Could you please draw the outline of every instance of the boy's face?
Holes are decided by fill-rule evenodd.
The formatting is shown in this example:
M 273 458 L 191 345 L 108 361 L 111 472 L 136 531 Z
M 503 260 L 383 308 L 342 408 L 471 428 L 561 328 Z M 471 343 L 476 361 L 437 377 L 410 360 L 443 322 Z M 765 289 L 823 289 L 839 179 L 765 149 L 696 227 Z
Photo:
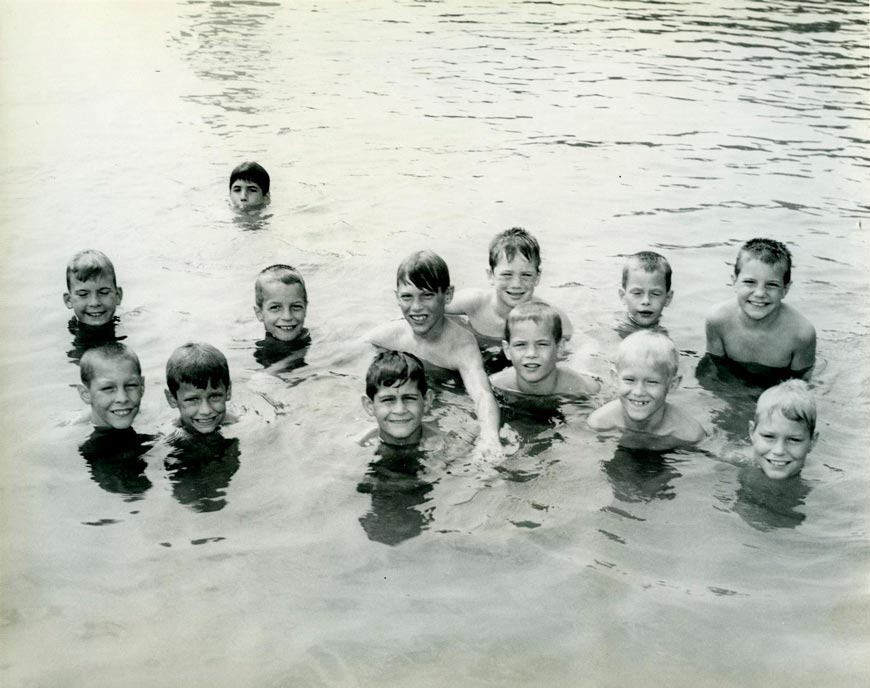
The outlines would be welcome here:
M 640 268 L 631 268 L 629 272 L 625 287 L 619 289 L 619 295 L 626 307 L 629 319 L 635 324 L 641 327 L 653 327 L 659 320 L 663 310 L 670 302 L 673 296 L 673 291 L 666 290 L 664 273 L 659 270 L 648 272 Z
M 64 302 L 67 308 L 72 309 L 77 320 L 85 325 L 96 326 L 104 325 L 110 322 L 122 298 L 122 289 L 116 286 L 112 278 L 107 276 L 99 276 L 85 282 L 79 281 L 75 276 L 71 274 L 69 292 L 64 294 Z
M 226 413 L 226 403 L 231 397 L 231 387 L 226 387 L 221 381 L 216 388 L 209 383 L 206 389 L 196 387 L 189 383 L 181 383 L 174 397 L 169 390 L 165 390 L 166 397 L 170 407 L 179 409 L 181 426 L 194 433 L 207 434 L 217 431 L 223 421 Z
M 518 250 L 512 259 L 508 260 L 503 250 L 494 268 L 487 270 L 487 274 L 495 289 L 496 295 L 500 302 L 511 308 L 519 304 L 530 300 L 540 279 L 540 272 L 537 266 L 524 257 Z
M 635 423 L 642 424 L 655 420 L 663 414 L 668 392 L 677 386 L 680 378 L 676 375 L 672 377 L 666 364 L 656 362 L 647 357 L 637 356 L 626 356 L 620 361 L 616 370 L 617 394 L 626 417 Z
M 540 324 L 530 320 L 515 322 L 511 327 L 511 337 L 510 342 L 503 341 L 503 349 L 505 354 L 511 361 L 516 371 L 516 376 L 529 383 L 538 383 L 556 374 L 557 359 L 560 352 L 561 342 L 557 342 L 553 337 L 552 328 L 545 323 Z
M 804 423 L 787 418 L 778 410 L 773 410 L 748 423 L 755 461 L 767 477 L 773 479 L 784 479 L 799 473 L 803 467 L 807 456 L 815 445 L 817 436 L 812 436 Z
M 778 309 L 790 286 L 784 282 L 785 266 L 780 263 L 769 265 L 756 258 L 747 258 L 742 261 L 740 273 L 734 276 L 733 283 L 737 297 L 738 307 L 749 318 L 753 320 L 761 320 L 775 313 Z
M 236 179 L 230 187 L 229 193 L 231 202 L 234 207 L 241 208 L 254 208 L 262 205 L 265 201 L 265 195 L 259 185 L 249 180 Z
M 94 374 L 88 386 L 81 385 L 77 386 L 82 400 L 91 406 L 91 420 L 96 427 L 105 427 L 120 430 L 130 428 L 138 412 L 144 390 L 144 380 L 137 367 L 132 361 L 124 359 L 99 359 L 94 362 Z
M 443 321 L 445 308 L 452 298 L 453 294 L 453 286 L 448 287 L 445 291 L 431 291 L 427 289 L 420 289 L 411 283 L 401 282 L 397 285 L 396 297 L 403 316 L 416 336 L 424 336 Z
M 430 406 L 430 394 L 421 394 L 415 382 L 408 380 L 401 384 L 391 387 L 381 385 L 372 400 L 366 396 L 362 397 L 363 406 L 367 413 L 375 419 L 379 428 L 381 439 L 390 444 L 410 444 L 419 440 L 422 429 L 422 421 Z
M 288 342 L 297 339 L 303 331 L 304 322 L 307 310 L 307 306 L 302 286 L 298 284 L 285 284 L 276 280 L 266 282 L 262 286 L 263 301 L 262 306 L 255 305 L 254 309 L 257 319 L 264 324 L 266 332 L 279 340 Z

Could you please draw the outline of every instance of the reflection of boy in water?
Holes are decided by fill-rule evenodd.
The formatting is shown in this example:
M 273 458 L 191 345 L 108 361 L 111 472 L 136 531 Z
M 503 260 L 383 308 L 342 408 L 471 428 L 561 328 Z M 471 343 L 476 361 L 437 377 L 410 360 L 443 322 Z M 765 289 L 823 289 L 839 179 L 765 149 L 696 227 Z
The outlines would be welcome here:
M 663 451 L 698 442 L 707 435 L 699 422 L 666 400 L 668 393 L 677 387 L 681 379 L 678 373 L 679 358 L 675 345 L 667 336 L 647 330 L 641 330 L 626 337 L 617 348 L 617 359 L 613 372 L 617 386 L 617 398 L 590 414 L 588 422 L 592 429 L 600 431 L 615 429 L 626 431 L 620 442 L 624 445 Z
M 91 420 L 95 427 L 91 436 L 80 446 L 79 451 L 88 463 L 93 478 L 104 490 L 126 494 L 138 494 L 148 489 L 151 484 L 144 474 L 146 463 L 139 457 L 149 450 L 153 437 L 136 433 L 131 426 L 138 413 L 144 389 L 144 380 L 137 355 L 121 343 L 109 343 L 87 350 L 82 357 L 80 367 L 81 383 L 78 387 L 82 400 L 91 407 Z
M 752 239 L 744 244 L 737 254 L 732 280 L 737 299 L 722 303 L 713 308 L 706 321 L 707 352 L 713 359 L 727 362 L 729 368 L 741 370 L 750 376 L 766 382 L 766 386 L 790 377 L 807 378 L 815 363 L 816 333 L 811 323 L 783 300 L 789 291 L 792 265 L 790 252 L 782 243 L 768 239 Z
M 167 456 L 164 464 L 171 484 L 174 497 L 181 503 L 201 512 L 218 511 L 226 505 L 226 490 L 232 477 L 240 467 L 239 439 L 223 437 L 219 431 L 194 438 L 190 436 L 178 435 L 169 440 L 171 450 Z
M 304 326 L 308 303 L 306 286 L 302 277 L 296 269 L 288 265 L 276 264 L 263 269 L 258 275 L 255 282 L 255 300 L 254 311 L 258 320 L 264 324 L 266 338 L 256 343 L 255 358 L 264 368 L 286 360 L 286 365 L 281 367 L 282 372 L 304 366 L 304 355 L 311 340 L 309 332 Z
M 97 250 L 84 250 L 74 255 L 67 266 L 66 271 L 67 290 L 63 296 L 64 304 L 75 313 L 68 323 L 69 332 L 74 335 L 73 348 L 67 355 L 74 360 L 78 360 L 87 349 L 116 340 L 115 329 L 117 321 L 115 311 L 121 301 L 123 293 L 121 287 L 117 286 L 115 271 L 113 265 L 106 255 Z

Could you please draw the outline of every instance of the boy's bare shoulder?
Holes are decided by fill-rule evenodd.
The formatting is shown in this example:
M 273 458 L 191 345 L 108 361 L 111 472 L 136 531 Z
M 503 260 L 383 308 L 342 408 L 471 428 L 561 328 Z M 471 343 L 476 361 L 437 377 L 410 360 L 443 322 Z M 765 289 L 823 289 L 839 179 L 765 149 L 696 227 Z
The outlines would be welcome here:
M 457 291 L 445 309 L 447 313 L 472 315 L 485 307 L 488 302 L 489 293 L 487 290 L 475 288 L 466 288 Z
M 587 420 L 588 424 L 593 430 L 602 431 L 613 429 L 621 426 L 622 418 L 622 412 L 621 405 L 618 399 L 607 403 L 590 414 Z
M 467 329 L 453 320 L 449 319 L 445 319 L 444 335 L 444 340 L 452 350 L 464 350 L 470 348 L 479 353 L 477 342 L 473 334 Z
M 566 367 L 561 364 L 557 366 L 559 373 L 559 378 L 556 393 L 574 396 L 586 396 L 594 394 L 600 390 L 601 386 L 600 382 L 593 376 Z
M 723 324 L 730 321 L 733 317 L 737 310 L 737 303 L 733 300 L 728 300 L 719 303 L 713 306 L 708 313 L 706 320 L 708 325 L 714 325 Z
M 816 334 L 815 328 L 810 321 L 793 307 L 787 304 L 783 304 L 784 313 L 787 317 L 787 325 L 797 339 L 804 341 L 815 340 Z
M 503 390 L 516 392 L 518 390 L 516 374 L 516 370 L 512 365 L 489 376 L 490 383 L 492 387 Z
M 667 411 L 668 415 L 666 423 L 666 428 L 667 434 L 671 435 L 682 441 L 693 444 L 701 441 L 708 435 L 699 422 L 679 407 L 667 401 Z
M 374 328 L 365 335 L 365 339 L 375 345 L 387 349 L 395 349 L 405 336 L 405 320 L 398 320 L 382 324 Z

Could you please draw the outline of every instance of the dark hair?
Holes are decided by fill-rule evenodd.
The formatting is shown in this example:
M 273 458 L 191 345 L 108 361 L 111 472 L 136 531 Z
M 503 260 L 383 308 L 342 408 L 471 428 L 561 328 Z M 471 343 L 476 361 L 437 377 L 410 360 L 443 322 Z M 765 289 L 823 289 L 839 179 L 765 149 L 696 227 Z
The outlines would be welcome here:
M 509 344 L 511 340 L 511 327 L 519 322 L 530 321 L 540 325 L 548 326 L 551 330 L 555 343 L 561 341 L 563 337 L 563 332 L 561 316 L 553 307 L 541 302 L 527 302 L 515 306 L 509 313 L 506 319 L 504 332 L 505 339 Z
M 450 280 L 449 271 L 446 263 L 440 256 L 429 250 L 414 252 L 406 258 L 400 265 L 397 271 L 397 285 L 404 283 L 411 284 L 419 289 L 424 289 L 435 292 L 445 292 L 450 286 Z
M 372 400 L 381 386 L 392 387 L 401 385 L 409 381 L 415 383 L 421 395 L 427 394 L 428 386 L 423 365 L 419 358 L 410 353 L 395 351 L 384 351 L 376 355 L 369 367 L 366 376 L 366 395 Z
M 283 264 L 275 264 L 263 269 L 258 275 L 255 282 L 255 301 L 257 306 L 261 307 L 264 299 L 263 290 L 263 285 L 268 282 L 273 281 L 278 281 L 287 285 L 296 284 L 300 285 L 306 306 L 308 302 L 307 291 L 304 280 L 300 274 L 294 267 Z
M 270 187 L 270 178 L 268 173 L 259 163 L 252 161 L 246 161 L 235 167 L 232 171 L 229 182 L 229 187 L 232 187 L 233 183 L 238 180 L 253 182 L 259 186 L 262 191 L 264 196 L 269 193 Z
M 622 288 L 626 289 L 630 269 L 635 265 L 649 274 L 659 271 L 663 272 L 665 280 L 665 290 L 670 292 L 671 286 L 672 269 L 666 258 L 660 254 L 650 251 L 641 251 L 628 257 L 624 265 L 622 275 Z
M 744 257 L 744 253 L 769 265 L 784 264 L 785 268 L 783 276 L 784 285 L 790 284 L 792 261 L 791 253 L 783 243 L 775 240 L 763 238 L 753 238 L 742 245 L 737 255 L 734 268 L 735 278 L 739 275 Z
M 99 277 L 110 277 L 113 283 L 117 287 L 116 275 L 113 264 L 105 254 L 97 250 L 87 249 L 75 254 L 70 260 L 66 269 L 66 278 L 67 288 L 71 289 L 71 276 L 82 282 L 86 282 Z
M 118 342 L 110 342 L 88 349 L 82 356 L 80 362 L 80 373 L 81 381 L 85 386 L 89 386 L 95 374 L 96 362 L 100 360 L 106 361 L 125 360 L 134 363 L 137 370 L 137 374 L 141 376 L 141 367 L 140 362 L 136 354 L 122 343 Z
M 527 260 L 534 265 L 536 269 L 540 269 L 541 261 L 539 242 L 522 227 L 514 227 L 498 234 L 491 241 L 489 247 L 489 264 L 491 270 L 496 267 L 500 253 L 504 252 L 506 259 L 510 262 L 518 252 Z
M 182 383 L 190 384 L 199 389 L 206 389 L 209 385 L 216 387 L 222 382 L 228 389 L 231 383 L 228 364 L 226 358 L 217 348 L 205 343 L 188 343 L 177 348 L 172 354 L 166 364 L 167 387 L 174 397 Z

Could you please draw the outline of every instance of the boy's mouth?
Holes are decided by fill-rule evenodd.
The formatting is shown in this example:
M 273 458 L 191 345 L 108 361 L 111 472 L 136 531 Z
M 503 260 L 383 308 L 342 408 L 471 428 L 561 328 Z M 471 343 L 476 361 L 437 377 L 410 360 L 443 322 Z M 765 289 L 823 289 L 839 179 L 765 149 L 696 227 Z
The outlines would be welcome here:
M 412 315 L 414 314 L 408 314 L 408 319 L 417 324 L 422 324 L 428 319 L 428 315 L 424 314 Z
M 109 411 L 114 415 L 122 418 L 126 417 L 131 414 L 134 410 L 132 407 L 127 409 L 119 409 Z

